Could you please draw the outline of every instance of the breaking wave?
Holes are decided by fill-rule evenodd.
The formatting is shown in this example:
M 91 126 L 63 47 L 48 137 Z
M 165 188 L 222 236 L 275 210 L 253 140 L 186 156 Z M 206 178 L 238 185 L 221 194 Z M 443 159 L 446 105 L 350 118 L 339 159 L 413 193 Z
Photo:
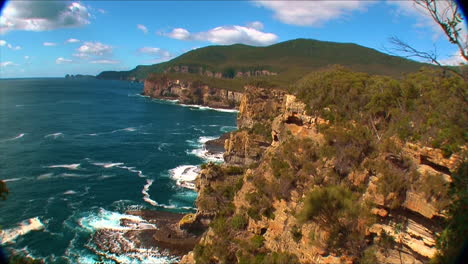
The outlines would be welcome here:
M 80 164 L 80 163 L 76 164 L 70 164 L 54 165 L 49 166 L 46 168 L 64 168 L 72 170 L 77 170 L 79 168 Z
M 23 221 L 19 223 L 17 227 L 12 228 L 3 230 L 4 231 L 0 231 L 0 244 L 4 244 L 11 243 L 15 241 L 17 237 L 24 235 L 32 231 L 36 231 L 44 229 L 45 227 L 38 217 L 34 217 Z

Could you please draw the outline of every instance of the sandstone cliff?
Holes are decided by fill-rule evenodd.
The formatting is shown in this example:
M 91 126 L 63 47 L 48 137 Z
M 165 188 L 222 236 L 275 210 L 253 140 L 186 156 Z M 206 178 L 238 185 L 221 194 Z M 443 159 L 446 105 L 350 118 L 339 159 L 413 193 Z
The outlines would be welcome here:
M 155 79 L 146 79 L 144 83 L 144 89 L 143 94 L 158 99 L 175 99 L 179 100 L 179 103 L 188 104 L 194 104 L 207 106 L 215 108 L 228 108 L 230 109 L 237 108 L 240 102 L 242 95 L 242 93 L 221 89 L 214 88 L 197 81 L 173 80 L 162 77 Z
M 448 202 L 448 185 L 452 180 L 452 175 L 464 160 L 459 152 L 445 158 L 440 150 L 413 143 L 404 143 L 394 137 L 375 143 L 362 128 L 352 123 L 346 127 L 331 126 L 329 121 L 317 116 L 306 115 L 306 105 L 284 91 L 247 86 L 240 102 L 238 120 L 239 130 L 232 133 L 225 143 L 225 165 L 207 165 L 197 180 L 199 217 L 211 225 L 194 251 L 183 258 L 181 263 L 233 263 L 364 263 L 427 263 L 436 253 L 436 237 L 442 230 Z

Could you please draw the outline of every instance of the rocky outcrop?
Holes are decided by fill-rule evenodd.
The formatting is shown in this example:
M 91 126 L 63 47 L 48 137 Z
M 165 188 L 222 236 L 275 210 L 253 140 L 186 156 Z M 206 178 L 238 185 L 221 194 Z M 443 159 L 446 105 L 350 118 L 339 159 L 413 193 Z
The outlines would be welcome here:
M 365 234 L 359 252 L 344 249 L 340 251 L 331 250 L 327 242 L 332 234 L 329 228 L 330 223 L 312 220 L 304 223 L 298 220 L 298 215 L 305 206 L 304 199 L 308 191 L 315 186 L 320 188 L 336 184 L 336 157 L 310 155 L 302 161 L 298 157 L 304 150 L 302 145 L 287 146 L 293 142 L 312 142 L 309 146 L 315 146 L 317 150 L 326 152 L 335 142 L 328 140 L 323 131 L 323 127 L 331 127 L 330 122 L 320 117 L 307 114 L 305 105 L 294 96 L 283 91 L 247 86 L 240 102 L 238 120 L 239 130 L 231 133 L 224 146 L 225 150 L 224 159 L 228 165 L 249 167 L 242 176 L 242 186 L 235 194 L 232 200 L 233 209 L 236 215 L 248 215 L 245 229 L 231 234 L 238 242 L 261 236 L 263 252 L 287 252 L 296 256 L 300 263 L 359 263 L 363 251 L 371 252 L 376 263 L 398 264 L 403 263 L 427 263 L 436 253 L 436 236 L 442 229 L 442 220 L 445 216 L 443 209 L 438 203 L 451 180 L 451 175 L 463 160 L 456 153 L 447 159 L 440 150 L 426 147 L 413 143 L 403 143 L 393 138 L 399 149 L 399 153 L 378 152 L 374 155 L 366 157 L 361 163 L 368 165 L 353 168 L 345 175 L 339 175 L 341 184 L 346 184 L 359 192 L 360 198 L 354 202 L 369 210 L 357 217 L 357 227 L 363 228 Z M 286 166 L 274 158 L 276 153 L 286 147 L 296 163 L 288 166 L 296 166 L 297 172 L 288 192 L 279 199 L 270 193 L 282 191 L 283 186 L 275 182 L 280 176 L 276 172 Z M 406 180 L 403 186 L 396 186 L 398 193 L 392 190 L 388 193 L 382 193 L 382 182 L 386 172 L 376 171 L 370 164 L 384 164 L 388 164 L 390 172 L 400 171 Z M 201 173 L 197 182 L 197 188 L 206 201 L 213 197 L 211 187 L 225 180 L 209 169 Z M 199 245 L 206 246 L 216 244 L 217 235 L 211 227 L 201 240 Z M 261 211 L 271 205 L 270 213 L 259 215 L 251 214 L 248 208 L 261 199 Z M 190 254 L 183 258 L 186 263 L 194 263 L 197 254 Z M 310 163 L 314 168 L 305 174 L 300 170 Z M 421 187 L 428 180 L 441 185 Z M 225 248 L 237 252 L 244 249 L 231 244 L 232 248 Z M 217 211 L 205 212 L 213 216 L 218 215 Z M 291 157 L 279 156 L 285 160 Z M 395 206 L 393 200 L 399 201 Z M 218 260 L 215 255 L 213 263 Z M 277 184 L 271 188 L 271 183 Z M 328 148 L 321 148 L 326 144 Z
M 146 79 L 144 83 L 144 89 L 143 94 L 153 98 L 179 100 L 179 103 L 188 104 L 194 104 L 207 106 L 215 108 L 226 108 L 230 109 L 237 108 L 240 102 L 243 93 L 241 93 L 224 89 L 218 89 L 210 87 L 200 82 L 195 82 L 180 80 L 172 80 L 165 77 L 160 78 Z
M 221 79 L 222 78 L 227 78 L 227 79 L 248 77 L 255 76 L 275 76 L 279 74 L 265 69 L 246 70 L 240 71 L 233 68 L 229 68 L 222 72 L 210 70 L 200 66 L 176 65 L 168 68 L 164 70 L 164 73 L 189 73 L 208 76 L 209 77 Z
M 266 88 L 260 88 L 252 86 L 246 86 L 245 88 L 244 95 L 241 100 L 239 108 L 239 113 L 237 121 L 238 126 L 240 129 L 247 128 L 253 128 L 254 124 L 265 123 L 269 123 L 275 117 L 281 113 L 285 92 L 281 90 L 270 89 Z
M 230 138 L 225 141 L 224 150 L 225 148 L 224 159 L 228 164 L 243 165 L 249 165 L 259 161 L 262 155 L 265 151 L 269 144 L 270 143 L 265 142 L 264 138 L 258 135 L 252 135 L 245 131 L 238 131 L 230 134 Z

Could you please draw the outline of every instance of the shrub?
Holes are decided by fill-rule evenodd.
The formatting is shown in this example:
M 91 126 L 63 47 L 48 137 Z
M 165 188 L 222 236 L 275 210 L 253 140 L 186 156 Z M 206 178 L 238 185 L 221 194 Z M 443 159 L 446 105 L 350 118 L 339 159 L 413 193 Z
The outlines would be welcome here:
M 243 215 L 241 214 L 237 214 L 232 217 L 231 222 L 232 227 L 236 230 L 243 230 L 247 227 L 248 221 L 246 217 Z
M 302 232 L 301 228 L 300 228 L 295 225 L 291 228 L 291 234 L 293 238 L 293 239 L 297 244 L 302 238 Z
M 254 249 L 258 249 L 258 248 L 262 247 L 265 240 L 263 236 L 259 235 L 254 235 L 251 239 L 250 241 L 252 246 Z
M 374 246 L 369 246 L 371 247 L 366 248 L 362 254 L 362 255 L 359 261 L 360 264 L 373 264 L 378 263 L 378 261 L 376 255 L 376 250 Z

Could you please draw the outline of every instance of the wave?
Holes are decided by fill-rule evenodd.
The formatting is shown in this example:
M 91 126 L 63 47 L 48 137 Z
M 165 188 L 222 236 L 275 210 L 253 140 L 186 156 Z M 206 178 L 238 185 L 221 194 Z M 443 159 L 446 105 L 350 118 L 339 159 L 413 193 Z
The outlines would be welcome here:
M 25 136 L 26 133 L 22 133 L 17 136 L 9 139 L 5 139 L 1 141 L 3 142 L 8 141 L 11 141 L 19 139 Z
M 92 163 L 93 165 L 100 166 L 104 168 L 112 168 L 112 167 L 124 165 L 124 163 L 114 163 L 110 162 L 106 163 L 94 162 L 96 163 Z
M 199 105 L 185 104 L 179 104 L 180 106 L 187 107 L 191 109 L 202 110 L 209 110 L 221 112 L 238 113 L 239 111 L 240 110 L 234 109 L 230 109 L 218 108 L 214 108 L 206 106 Z
M 46 173 L 39 175 L 37 178 L 37 180 L 41 180 L 48 179 L 52 178 L 54 175 L 54 173 Z
M 138 94 L 127 94 L 129 98 L 130 97 L 137 97 L 150 98 L 150 96 L 139 94 L 141 93 L 136 93 Z
M 45 227 L 38 217 L 34 217 L 34 218 L 27 219 L 19 223 L 17 227 L 12 228 L 3 230 L 4 231 L 0 231 L 0 245 L 3 244 L 11 243 L 15 241 L 17 237 L 24 235 L 32 231 L 36 231 L 44 229 Z
M 77 192 L 73 190 L 69 190 L 63 193 L 65 195 L 72 195 L 77 193 Z
M 91 214 L 78 220 L 78 224 L 83 228 L 91 232 L 104 229 L 122 231 L 136 229 L 156 229 L 155 225 L 149 223 L 142 218 L 138 216 L 123 214 L 107 210 L 100 208 L 97 214 Z M 131 220 L 132 225 L 123 225 L 122 219 Z
M 174 144 L 171 143 L 160 143 L 157 148 L 159 151 L 163 151 L 172 145 Z
M 117 175 L 108 175 L 104 174 L 100 176 L 97 178 L 100 180 L 102 180 L 115 177 Z
M 194 155 L 208 162 L 222 163 L 224 160 L 223 153 L 221 152 L 217 153 L 213 153 L 208 150 L 204 147 L 202 148 L 196 149 L 190 150 L 192 151 L 187 151 L 188 154 Z
M 205 132 L 203 129 L 195 127 L 193 127 L 194 130 L 202 133 L 206 133 Z
M 46 168 L 64 168 L 72 170 L 77 170 L 80 165 L 80 163 L 76 164 L 70 164 L 54 165 L 49 166 Z
M 123 169 L 125 169 L 131 172 L 136 173 L 139 177 L 143 178 L 147 178 L 146 177 L 141 170 L 136 170 L 135 167 L 130 167 L 118 165 L 116 167 Z
M 158 203 L 150 198 L 148 191 L 150 187 L 154 181 L 155 180 L 149 179 L 146 180 L 146 186 L 145 184 L 141 192 L 143 195 L 143 200 L 148 203 L 154 206 L 158 206 Z
M 196 148 L 194 149 L 185 151 L 188 154 L 194 155 L 206 161 L 219 163 L 224 161 L 223 154 L 222 152 L 212 152 L 207 149 L 206 148 L 205 143 L 211 140 L 217 139 L 217 137 L 209 136 L 202 136 L 198 138 L 197 142 L 196 142 L 192 140 L 187 140 L 186 142 L 191 146 Z
M 198 166 L 190 165 L 182 165 L 168 171 L 171 177 L 171 178 L 175 180 L 177 185 L 186 188 L 191 189 L 195 189 L 195 185 L 194 182 L 197 177 L 199 172 L 200 172 L 200 168 Z
M 222 126 L 220 129 L 221 132 L 225 133 L 233 131 L 237 129 L 237 126 Z
M 118 129 L 114 130 L 110 132 L 107 132 L 108 133 L 114 133 L 124 131 L 128 132 L 132 132 L 137 131 L 137 128 L 133 127 L 126 127 L 128 128 Z M 97 135 L 103 134 L 107 134 L 106 133 L 105 131 L 104 133 L 98 133 Z
M 63 133 L 59 132 L 57 133 L 49 134 L 43 137 L 45 138 L 49 138 L 54 137 L 52 138 L 56 139 L 60 137 L 63 137 L 64 135 Z
M 12 182 L 21 180 L 24 178 L 12 178 L 10 179 L 0 179 L 0 181 L 7 182 Z

